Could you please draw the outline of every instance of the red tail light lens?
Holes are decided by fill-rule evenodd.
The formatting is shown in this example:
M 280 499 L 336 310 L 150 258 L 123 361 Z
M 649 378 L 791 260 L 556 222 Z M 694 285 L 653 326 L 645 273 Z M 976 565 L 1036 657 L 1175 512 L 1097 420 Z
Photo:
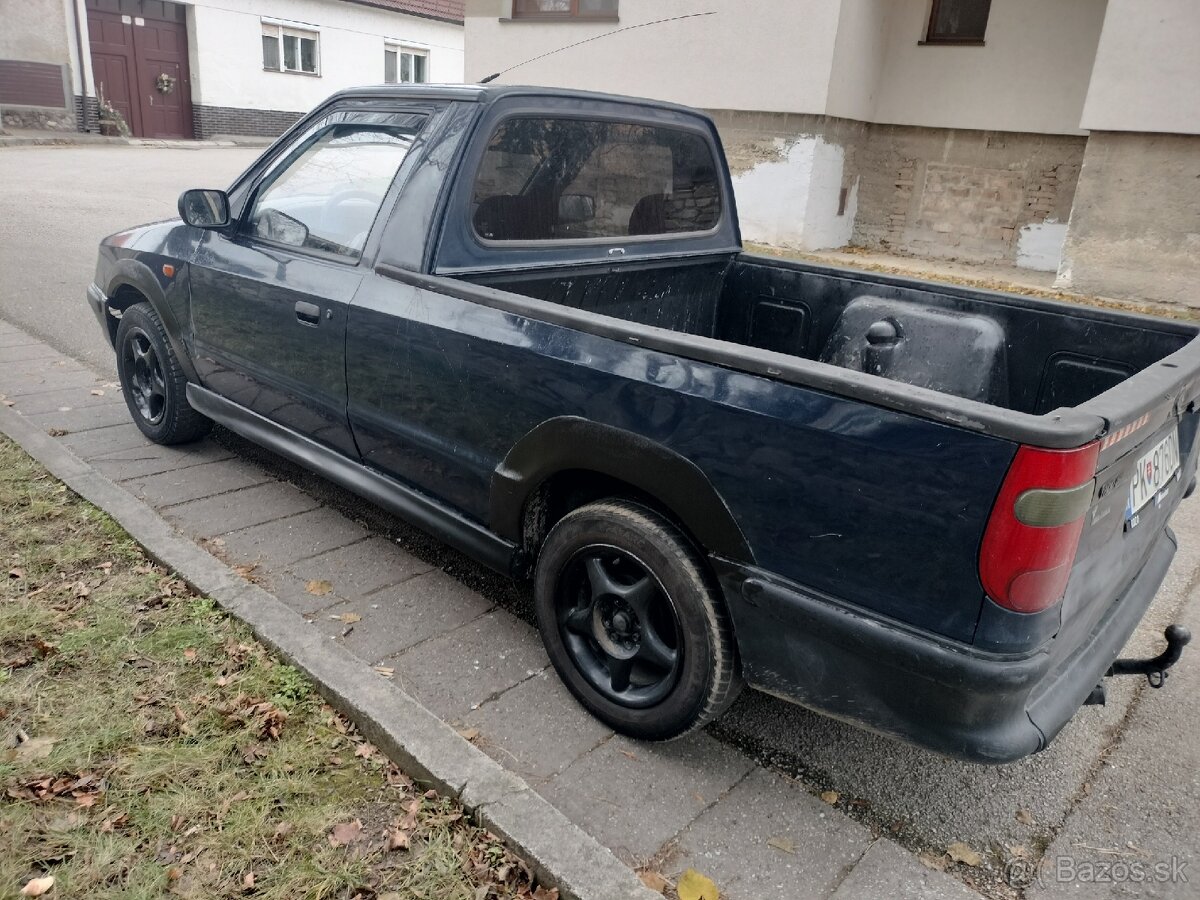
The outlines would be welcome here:
M 1074 562 L 1086 512 L 1092 498 L 1099 443 L 1094 442 L 1083 447 L 1064 451 L 1020 447 L 1011 465 L 991 513 L 981 548 L 978 574 L 989 597 L 1004 608 L 1028 614 L 1048 608 L 1062 598 Z

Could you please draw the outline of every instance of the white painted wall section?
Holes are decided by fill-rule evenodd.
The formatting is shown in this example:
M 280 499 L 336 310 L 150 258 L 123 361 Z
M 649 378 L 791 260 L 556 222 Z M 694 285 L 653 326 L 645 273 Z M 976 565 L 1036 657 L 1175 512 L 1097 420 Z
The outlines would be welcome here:
M 1067 223 L 1061 223 L 1048 219 L 1046 222 L 1028 224 L 1021 229 L 1018 235 L 1016 262 L 1018 267 L 1041 271 L 1057 272 L 1062 261 L 1064 244 L 1067 232 Z
M 194 0 L 188 20 L 193 102 L 202 105 L 304 112 L 340 89 L 384 82 L 384 45 L 389 42 L 426 50 L 429 55 L 429 80 L 436 83 L 462 83 L 464 67 L 464 29 L 460 25 L 396 13 L 337 0 Z M 320 75 L 265 71 L 262 65 L 261 20 L 265 20 L 319 32 Z
M 733 177 L 743 239 L 748 241 L 782 247 L 810 250 L 839 248 L 850 242 L 857 208 L 857 182 L 850 188 L 843 214 L 838 214 L 845 162 L 843 147 L 825 142 L 823 138 L 810 136 L 791 140 L 778 139 L 779 159 L 760 163 L 752 169 Z
M 1194 0 L 1110 0 L 1082 117 L 1082 127 L 1091 130 L 1200 134 L 1200 4 Z

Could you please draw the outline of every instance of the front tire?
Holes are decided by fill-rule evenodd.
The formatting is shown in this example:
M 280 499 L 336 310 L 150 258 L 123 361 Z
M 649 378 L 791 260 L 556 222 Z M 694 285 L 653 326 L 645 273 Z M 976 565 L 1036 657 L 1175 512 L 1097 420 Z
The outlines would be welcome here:
M 538 623 L 550 660 L 566 686 L 585 708 L 616 731 L 642 740 L 666 740 L 682 736 L 716 718 L 734 699 L 741 687 L 732 632 L 721 596 L 693 545 L 668 519 L 649 509 L 630 502 L 611 500 L 586 505 L 567 515 L 553 527 L 541 550 L 535 572 L 534 595 Z
M 115 345 L 119 378 L 127 405 L 137 427 L 150 441 L 165 445 L 193 442 L 208 433 L 213 423 L 192 408 L 186 398 L 187 379 L 160 320 L 149 303 L 142 302 L 124 310 L 116 335 Z

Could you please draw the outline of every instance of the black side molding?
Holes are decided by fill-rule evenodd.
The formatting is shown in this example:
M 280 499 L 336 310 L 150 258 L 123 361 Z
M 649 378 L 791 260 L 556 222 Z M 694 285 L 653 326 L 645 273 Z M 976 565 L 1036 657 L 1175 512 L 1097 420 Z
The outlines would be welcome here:
M 194 383 L 187 385 L 187 399 L 195 409 L 238 434 L 327 478 L 424 530 L 483 564 L 505 575 L 513 575 L 516 546 L 436 500 L 398 481 L 373 470 Z
M 657 442 L 640 435 L 578 417 L 566 416 L 546 420 L 521 438 L 493 473 L 490 516 L 491 527 L 499 534 L 514 541 L 520 540 L 525 502 L 534 490 L 549 477 L 566 470 L 587 470 L 623 481 L 654 497 L 676 514 L 707 551 L 739 562 L 754 563 L 753 555 L 731 512 L 702 471 L 694 463 Z

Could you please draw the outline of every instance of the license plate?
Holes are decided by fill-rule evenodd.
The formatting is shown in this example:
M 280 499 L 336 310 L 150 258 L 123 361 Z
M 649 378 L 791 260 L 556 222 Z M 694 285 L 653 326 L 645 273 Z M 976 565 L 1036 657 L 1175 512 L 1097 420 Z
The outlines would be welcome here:
M 1177 430 L 1173 430 L 1167 437 L 1162 440 L 1138 460 L 1130 483 L 1129 503 L 1126 513 L 1126 518 L 1133 518 L 1143 507 L 1156 498 L 1180 468 L 1179 440 Z

